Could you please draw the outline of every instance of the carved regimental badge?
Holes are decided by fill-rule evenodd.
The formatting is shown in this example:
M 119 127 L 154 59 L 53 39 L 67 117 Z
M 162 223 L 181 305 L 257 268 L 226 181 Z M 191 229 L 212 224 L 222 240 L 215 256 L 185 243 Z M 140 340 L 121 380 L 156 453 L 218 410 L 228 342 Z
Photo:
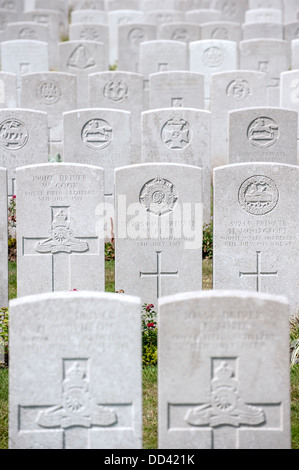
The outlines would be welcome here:
M 279 200 L 279 192 L 274 181 L 268 177 L 262 176 L 252 176 L 241 185 L 238 196 L 241 207 L 247 212 L 253 215 L 264 215 L 272 211 L 276 206 Z
M 43 81 L 38 85 L 36 93 L 37 93 L 37 97 L 40 102 L 47 105 L 51 105 L 56 104 L 59 100 L 61 96 L 61 90 L 59 84 L 52 80 L 46 80 L 48 81 Z
M 61 252 L 69 254 L 73 252 L 77 252 L 81 253 L 89 250 L 88 242 L 74 238 L 66 212 L 62 208 L 55 216 L 52 223 L 51 238 L 45 240 L 36 244 L 35 249 L 38 253 L 51 253 L 53 254 Z
M 177 203 L 178 197 L 176 190 L 173 184 L 169 181 L 159 177 L 154 179 L 147 182 L 143 187 L 140 193 L 140 197 L 139 197 L 141 205 L 149 212 L 159 215 L 165 214 L 172 211 Z
M 223 51 L 218 47 L 212 46 L 205 50 L 203 54 L 203 63 L 207 66 L 211 68 L 218 67 L 223 63 L 224 58 Z
M 115 102 L 120 102 L 124 100 L 128 97 L 128 87 L 126 83 L 122 80 L 112 80 L 106 84 L 103 91 L 104 97 L 109 99 L 110 101 Z
M 105 406 L 97 405 L 94 400 L 89 391 L 89 382 L 86 378 L 86 373 L 79 363 L 74 361 L 73 365 L 66 371 L 66 377 L 62 385 L 63 394 L 62 399 L 62 404 L 40 411 L 37 417 L 37 423 L 40 427 L 47 428 L 58 428 L 67 429 L 75 427 L 81 427 L 86 428 L 111 426 L 117 422 L 117 416 L 113 409 Z
M 183 149 L 188 146 L 191 141 L 191 134 L 190 127 L 187 121 L 183 119 L 171 119 L 166 122 L 162 128 L 161 133 L 161 138 L 163 142 L 168 148 L 172 150 L 176 150 Z
M 266 117 L 259 117 L 252 122 L 248 128 L 247 135 L 249 142 L 254 146 L 260 148 L 267 148 L 273 146 L 277 141 L 279 137 L 279 128 L 277 124 L 273 119 Z
M 227 96 L 232 96 L 236 101 L 240 101 L 246 98 L 252 93 L 249 84 L 246 80 L 240 78 L 231 82 L 228 86 L 226 92 Z
M 89 148 L 94 149 L 101 150 L 109 146 L 112 141 L 112 128 L 109 123 L 104 120 L 100 119 L 92 119 L 85 124 L 82 130 L 81 135 L 82 140 Z
M 21 121 L 14 119 L 10 119 L 1 123 L 0 128 L 0 140 L 1 144 L 5 149 L 14 151 L 23 148 L 27 144 L 29 137 L 28 131 L 25 126 Z
M 188 411 L 185 417 L 185 421 L 192 426 L 209 426 L 213 427 L 226 425 L 236 427 L 243 425 L 252 426 L 257 426 L 265 423 L 265 414 L 262 408 L 245 404 L 240 397 L 238 390 L 238 381 L 234 376 L 233 370 L 229 367 L 227 363 L 223 361 L 216 370 L 214 378 L 211 381 L 211 394 L 210 401 L 195 408 Z

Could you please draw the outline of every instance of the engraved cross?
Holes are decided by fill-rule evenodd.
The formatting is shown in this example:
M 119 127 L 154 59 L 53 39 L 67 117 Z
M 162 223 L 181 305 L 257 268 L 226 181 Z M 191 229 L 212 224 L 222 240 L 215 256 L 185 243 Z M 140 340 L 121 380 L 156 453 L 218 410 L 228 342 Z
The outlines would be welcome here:
M 72 267 L 71 256 L 80 255 L 88 253 L 88 255 L 99 253 L 99 237 L 83 237 L 77 238 L 74 236 L 70 226 L 70 207 L 51 207 L 51 221 L 52 229 L 50 230 L 51 238 L 32 238 L 22 237 L 22 256 L 38 256 L 42 255 L 51 257 L 51 284 L 49 288 L 52 292 L 66 290 L 70 290 L 76 286 L 72 286 Z
M 239 276 L 240 278 L 245 277 L 255 277 L 256 279 L 256 290 L 257 292 L 261 292 L 261 285 L 262 277 L 274 276 L 278 276 L 278 271 L 274 272 L 270 272 L 262 271 L 261 264 L 261 258 L 262 252 L 258 251 L 256 253 L 256 272 L 239 272 Z
M 161 267 L 162 263 L 161 256 L 162 258 L 162 252 L 156 252 L 157 256 L 157 267 L 156 272 L 147 273 L 141 272 L 140 273 L 140 278 L 145 277 L 149 277 L 156 278 L 157 282 L 157 298 L 161 297 L 162 287 L 162 278 L 165 277 L 178 277 L 178 271 L 174 272 L 164 272 Z

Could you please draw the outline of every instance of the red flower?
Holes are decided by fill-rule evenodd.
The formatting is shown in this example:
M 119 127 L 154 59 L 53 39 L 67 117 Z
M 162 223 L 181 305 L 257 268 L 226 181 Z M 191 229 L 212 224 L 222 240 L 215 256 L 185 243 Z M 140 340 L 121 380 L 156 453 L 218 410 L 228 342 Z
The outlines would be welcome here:
M 148 323 L 147 326 L 149 328 L 155 327 L 155 323 Z
M 153 307 L 154 309 L 154 305 L 152 304 L 148 304 L 146 307 L 146 311 L 148 311 L 152 309 Z
M 16 197 L 16 195 L 13 195 L 12 198 L 15 199 Z

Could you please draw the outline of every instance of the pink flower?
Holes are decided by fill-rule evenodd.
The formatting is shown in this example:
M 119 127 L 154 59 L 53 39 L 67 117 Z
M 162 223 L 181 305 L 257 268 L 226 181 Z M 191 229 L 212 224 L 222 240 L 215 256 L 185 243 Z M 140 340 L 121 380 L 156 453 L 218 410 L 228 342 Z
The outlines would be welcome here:
M 12 199 L 15 199 L 16 197 L 16 195 L 14 195 L 13 194 Z
M 152 328 L 155 327 L 155 323 L 148 323 L 147 326 L 148 328 Z
M 154 309 L 154 305 L 152 304 L 148 304 L 146 307 L 146 311 L 148 311 L 152 309 L 153 307 Z

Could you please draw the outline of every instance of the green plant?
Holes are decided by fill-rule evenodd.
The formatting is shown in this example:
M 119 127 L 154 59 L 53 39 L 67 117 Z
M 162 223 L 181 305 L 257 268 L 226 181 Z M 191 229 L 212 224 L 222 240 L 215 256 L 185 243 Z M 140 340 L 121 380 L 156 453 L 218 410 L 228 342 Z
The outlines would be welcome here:
M 8 349 L 9 329 L 9 313 L 8 308 L 1 308 L 0 311 L 0 356 L 1 358 L 1 354 L 8 355 Z
M 142 308 L 143 308 L 142 319 L 142 366 L 157 366 L 157 337 L 158 333 L 157 324 L 157 314 L 154 309 L 154 304 L 144 304 Z
M 110 261 L 115 259 L 115 252 L 114 241 L 105 243 L 105 261 Z
M 292 368 L 295 364 L 299 364 L 299 313 L 298 315 L 291 318 L 290 321 L 290 340 L 291 360 L 291 364 Z
M 8 223 L 9 227 L 14 228 L 16 228 L 16 197 L 14 194 L 10 200 L 8 208 Z
M 203 240 L 202 253 L 203 259 L 207 259 L 205 258 L 212 259 L 213 257 L 213 221 L 211 220 L 210 224 L 205 224 L 203 228 Z

